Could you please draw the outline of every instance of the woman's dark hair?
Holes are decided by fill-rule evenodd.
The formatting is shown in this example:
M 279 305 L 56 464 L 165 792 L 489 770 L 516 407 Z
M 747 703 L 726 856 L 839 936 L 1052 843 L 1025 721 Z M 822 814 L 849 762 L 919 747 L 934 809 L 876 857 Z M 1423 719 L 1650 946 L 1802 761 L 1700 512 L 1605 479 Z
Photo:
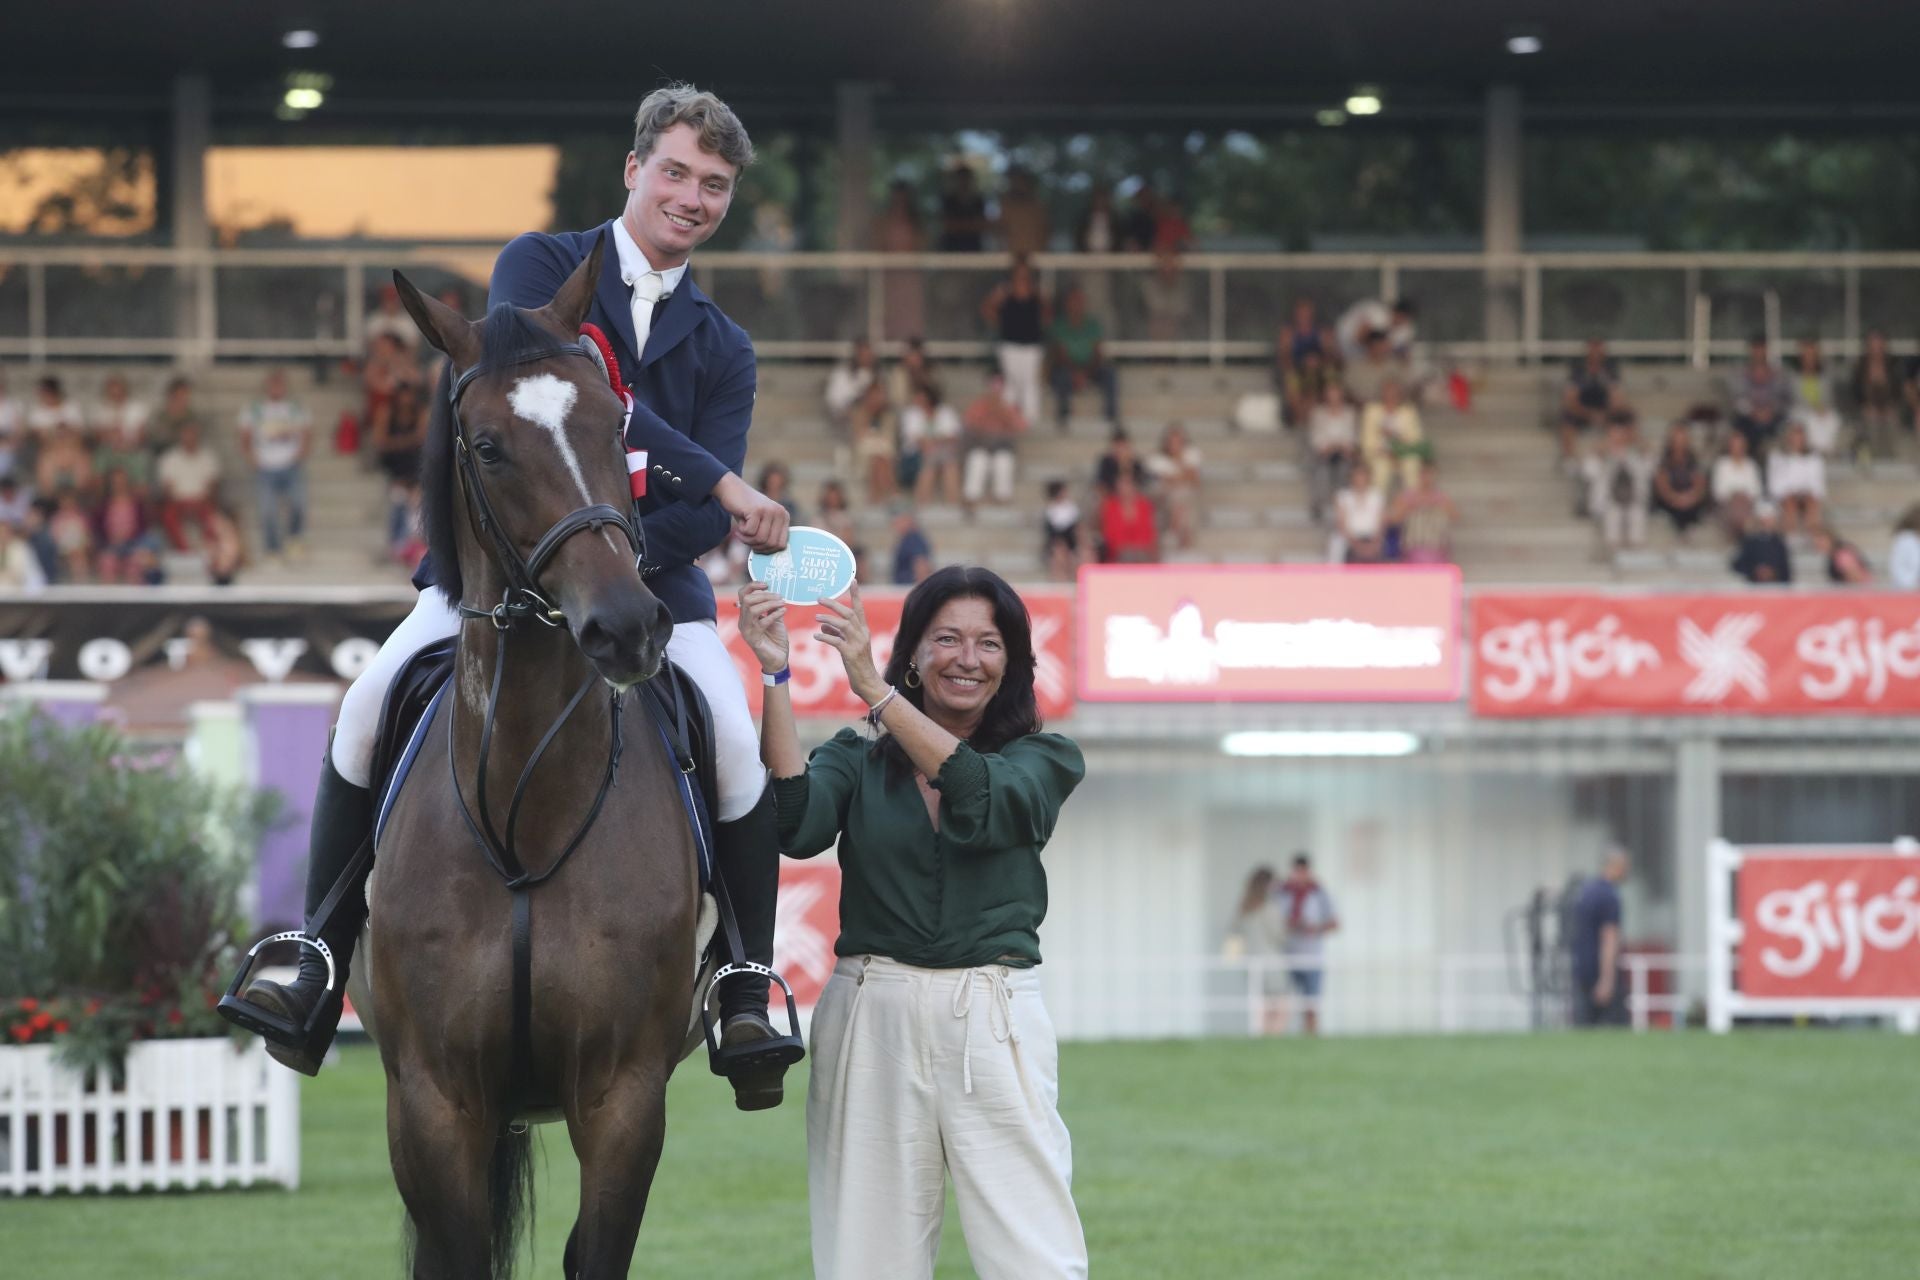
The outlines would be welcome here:
M 1001 684 L 986 708 L 979 725 L 967 741 L 976 751 L 995 752 L 1015 739 L 1042 729 L 1035 691 L 1036 661 L 1029 610 L 1014 589 L 996 573 L 978 566 L 948 566 L 937 570 L 907 595 L 884 679 L 917 709 L 924 710 L 924 686 L 909 688 L 906 682 L 908 665 L 938 612 L 954 599 L 979 599 L 988 603 L 1005 647 L 1006 665 Z M 914 766 L 891 734 L 875 744 L 891 764 L 908 773 Z
M 1237 914 L 1244 916 L 1263 907 L 1271 896 L 1273 883 L 1277 877 L 1273 867 L 1261 864 L 1251 872 L 1244 888 Z
M 1920 533 L 1920 504 L 1915 504 L 1906 510 L 1895 527 L 1895 532 L 1911 532 Z

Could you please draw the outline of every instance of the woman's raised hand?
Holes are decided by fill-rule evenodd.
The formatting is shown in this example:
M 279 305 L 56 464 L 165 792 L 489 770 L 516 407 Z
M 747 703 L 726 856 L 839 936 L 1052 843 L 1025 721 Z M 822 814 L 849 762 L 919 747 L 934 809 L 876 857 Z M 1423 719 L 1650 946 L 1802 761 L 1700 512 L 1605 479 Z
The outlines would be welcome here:
M 873 660 L 871 636 L 857 581 L 851 588 L 847 604 L 835 599 L 823 599 L 818 603 L 827 613 L 815 615 L 820 625 L 819 638 L 841 655 L 852 692 L 870 704 L 877 702 L 887 689 Z
M 784 615 L 787 603 L 763 583 L 747 582 L 738 593 L 740 633 L 766 672 L 777 672 L 787 667 L 789 654 L 789 637 Z

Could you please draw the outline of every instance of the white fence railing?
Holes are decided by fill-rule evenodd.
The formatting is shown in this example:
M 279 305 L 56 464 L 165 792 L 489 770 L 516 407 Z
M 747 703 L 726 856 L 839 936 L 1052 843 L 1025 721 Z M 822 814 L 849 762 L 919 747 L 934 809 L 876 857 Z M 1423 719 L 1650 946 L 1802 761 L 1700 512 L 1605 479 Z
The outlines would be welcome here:
M 1295 296 L 1315 297 L 1327 321 L 1356 299 L 1407 297 L 1419 303 L 1422 339 L 1451 357 L 1536 361 L 1575 355 L 1589 336 L 1606 336 L 1621 356 L 1695 361 L 1739 353 L 1747 336 L 1764 331 L 1775 341 L 1818 333 L 1838 355 L 1854 354 L 1868 330 L 1884 329 L 1902 352 L 1920 349 L 1920 253 L 1687 254 L 1586 252 L 1522 254 L 1203 253 L 1184 257 L 1175 276 L 1155 283 L 1155 261 L 1145 254 L 1045 254 L 1033 259 L 1049 292 L 1078 283 L 1107 325 L 1110 349 L 1119 357 L 1226 360 L 1265 359 Z M 356 356 L 364 348 L 364 316 L 391 269 L 402 268 L 429 290 L 460 283 L 477 301 L 498 246 L 449 244 L 386 248 L 222 249 L 0 246 L 0 358 L 155 357 L 194 363 L 220 358 Z M 937 356 L 978 356 L 992 347 L 978 304 L 1007 265 L 1000 254 L 715 253 L 697 255 L 694 276 L 754 337 L 764 357 L 803 358 L 837 356 L 855 336 L 886 344 L 919 334 Z
M 58 1065 L 53 1045 L 0 1046 L 0 1193 L 246 1186 L 265 1183 L 297 1188 L 300 1168 L 298 1076 L 273 1063 L 258 1040 L 239 1047 L 226 1038 L 140 1042 L 129 1051 L 122 1080 L 80 1075 Z

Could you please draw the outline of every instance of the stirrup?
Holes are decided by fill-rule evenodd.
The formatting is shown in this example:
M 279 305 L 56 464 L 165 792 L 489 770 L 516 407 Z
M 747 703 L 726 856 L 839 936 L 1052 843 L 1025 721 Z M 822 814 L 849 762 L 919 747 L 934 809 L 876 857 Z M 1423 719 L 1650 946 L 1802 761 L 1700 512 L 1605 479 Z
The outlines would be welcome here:
M 730 1077 L 736 1071 L 747 1066 L 776 1065 L 784 1069 L 805 1057 L 804 1041 L 799 1033 L 797 1005 L 791 988 L 783 976 L 769 966 L 747 960 L 721 965 L 710 980 L 701 1003 L 701 1020 L 709 1052 L 710 1067 L 714 1074 Z M 776 1026 L 774 1036 L 742 1045 L 723 1047 L 719 1041 L 711 1008 L 713 994 L 722 978 L 738 974 L 756 974 L 778 983 L 785 995 L 788 1017 L 788 1034 L 780 1035 Z
M 291 930 L 268 936 L 255 943 L 246 954 L 227 990 L 215 1007 L 223 1018 L 270 1041 L 292 1048 L 302 1048 L 308 1043 L 329 1001 L 324 996 L 333 992 L 336 984 L 336 966 L 331 950 L 324 941 L 301 930 Z M 322 998 L 315 1000 L 303 1023 L 299 1024 L 246 1000 L 241 994 L 253 969 L 258 952 L 264 947 L 283 942 L 295 942 L 318 951 L 327 966 L 327 978 Z

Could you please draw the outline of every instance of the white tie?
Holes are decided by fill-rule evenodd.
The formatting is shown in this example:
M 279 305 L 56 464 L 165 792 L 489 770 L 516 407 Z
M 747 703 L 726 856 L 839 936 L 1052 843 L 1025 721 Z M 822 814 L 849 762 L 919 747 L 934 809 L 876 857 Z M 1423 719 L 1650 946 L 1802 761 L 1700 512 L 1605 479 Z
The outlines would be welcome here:
M 635 331 L 636 355 L 643 358 L 651 326 L 655 305 L 666 292 L 664 279 L 660 273 L 648 270 L 632 282 L 632 296 L 631 311 Z

